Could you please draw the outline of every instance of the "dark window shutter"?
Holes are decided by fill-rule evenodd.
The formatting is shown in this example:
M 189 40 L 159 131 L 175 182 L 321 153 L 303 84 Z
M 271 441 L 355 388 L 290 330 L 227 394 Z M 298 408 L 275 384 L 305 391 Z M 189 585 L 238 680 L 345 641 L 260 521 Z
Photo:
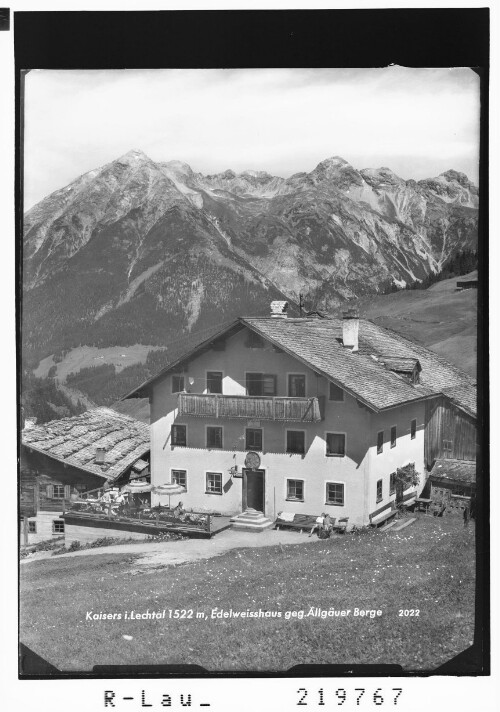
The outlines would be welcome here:
M 262 380 L 263 382 L 262 387 L 263 395 L 270 396 L 275 396 L 277 391 L 277 379 L 276 375 L 269 374 L 265 374 Z
M 71 490 L 70 485 L 65 485 L 64 488 L 64 497 L 65 499 L 69 499 L 70 498 Z

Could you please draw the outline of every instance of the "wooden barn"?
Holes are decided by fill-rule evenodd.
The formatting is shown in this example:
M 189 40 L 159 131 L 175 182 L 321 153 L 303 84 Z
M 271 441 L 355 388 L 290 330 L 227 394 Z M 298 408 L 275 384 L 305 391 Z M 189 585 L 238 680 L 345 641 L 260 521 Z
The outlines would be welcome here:
M 64 521 L 62 514 L 72 496 L 110 484 L 121 484 L 135 478 L 149 476 L 149 425 L 107 408 L 97 408 L 76 416 L 53 421 L 37 426 L 25 428 L 22 432 L 20 474 L 20 494 L 21 544 L 30 544 L 64 535 Z
M 446 505 L 447 511 L 454 510 L 461 510 L 465 505 L 469 505 L 474 502 L 476 489 L 476 463 L 472 461 L 452 459 L 437 459 L 429 476 L 429 495 L 433 502 L 440 505 Z
M 449 459 L 465 461 L 475 461 L 477 450 L 477 420 L 476 389 L 470 385 L 461 385 L 443 389 L 441 397 L 430 400 L 426 403 L 425 426 L 425 463 L 428 471 L 432 470 L 436 459 Z

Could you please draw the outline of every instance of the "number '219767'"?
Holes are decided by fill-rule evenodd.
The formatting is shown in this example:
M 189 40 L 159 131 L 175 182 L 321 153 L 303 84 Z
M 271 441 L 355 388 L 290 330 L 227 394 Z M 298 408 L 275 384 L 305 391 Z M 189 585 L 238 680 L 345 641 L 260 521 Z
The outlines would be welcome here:
M 377 688 L 372 695 L 368 694 L 365 701 L 381 707 L 385 703 L 396 705 L 403 690 L 402 688 L 394 688 L 386 693 L 382 688 Z M 360 707 L 363 703 L 360 702 L 366 692 L 366 688 L 356 688 L 352 691 L 348 691 L 344 688 L 338 688 L 333 691 L 335 696 L 333 700 L 337 702 L 337 706 L 341 706 L 349 699 L 356 700 L 356 705 Z M 325 706 L 325 693 L 323 688 L 319 689 L 310 701 L 308 701 L 308 690 L 305 688 L 298 688 L 297 693 L 300 697 L 296 704 L 298 706 L 308 706 L 310 702 L 315 706 Z M 327 691 L 326 696 L 329 696 Z

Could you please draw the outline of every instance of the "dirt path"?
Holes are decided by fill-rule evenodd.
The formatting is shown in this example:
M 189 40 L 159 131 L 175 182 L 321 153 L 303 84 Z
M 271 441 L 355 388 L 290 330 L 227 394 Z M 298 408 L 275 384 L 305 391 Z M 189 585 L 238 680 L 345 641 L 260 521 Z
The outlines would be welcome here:
M 170 565 L 211 558 L 236 548 L 262 547 L 280 545 L 284 546 L 294 544 L 314 543 L 319 541 L 316 536 L 310 537 L 305 533 L 282 530 L 267 530 L 261 533 L 246 532 L 229 529 L 215 536 L 211 539 L 188 539 L 155 543 L 141 542 L 70 552 L 61 555 L 56 558 L 65 558 L 71 556 L 93 556 L 105 554 L 141 554 L 140 558 L 135 562 L 137 566 L 156 567 Z M 21 560 L 21 564 L 28 564 L 33 561 L 38 561 L 52 557 L 51 551 L 35 553 L 27 558 Z

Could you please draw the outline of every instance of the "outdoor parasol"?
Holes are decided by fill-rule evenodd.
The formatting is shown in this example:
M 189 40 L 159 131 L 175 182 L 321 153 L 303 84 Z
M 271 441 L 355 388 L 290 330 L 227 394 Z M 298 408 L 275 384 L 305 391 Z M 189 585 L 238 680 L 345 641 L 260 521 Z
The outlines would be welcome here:
M 175 483 L 167 483 L 154 487 L 154 493 L 160 495 L 168 495 L 169 499 L 169 510 L 170 508 L 170 497 L 173 495 L 183 494 L 187 491 L 185 487 Z
M 122 492 L 127 492 L 135 494 L 147 493 L 152 491 L 154 488 L 152 484 L 145 482 L 140 482 L 132 481 L 123 487 Z

